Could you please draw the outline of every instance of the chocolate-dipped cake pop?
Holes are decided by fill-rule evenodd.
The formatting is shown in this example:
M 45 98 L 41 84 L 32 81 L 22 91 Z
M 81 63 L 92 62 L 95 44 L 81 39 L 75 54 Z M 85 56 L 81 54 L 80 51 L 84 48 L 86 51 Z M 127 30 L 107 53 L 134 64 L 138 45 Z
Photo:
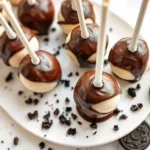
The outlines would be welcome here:
M 54 7 L 52 1 L 53 0 L 22 0 L 19 5 L 18 12 L 18 17 L 21 23 L 26 26 L 33 30 L 36 34 L 40 35 L 44 35 L 48 34 L 48 32 L 49 28 L 53 21 L 54 17 Z
M 22 1 L 20 0 L 9 0 L 12 4 L 17 5 Z
M 47 92 L 53 89 L 59 82 L 61 78 L 61 69 L 59 63 L 55 57 L 51 54 L 45 51 L 39 50 L 36 54 L 34 50 L 33 52 L 32 46 L 29 44 L 28 40 L 25 35 L 13 13 L 10 9 L 7 8 L 7 2 L 5 1 L 4 0 L 3 4 L 6 11 L 13 26 L 16 31 L 16 32 L 22 41 L 24 45 L 28 51 L 29 55 L 25 56 L 21 62 L 18 70 L 19 77 L 24 86 L 30 90 L 34 92 L 43 93 L 43 92 Z
M 58 15 L 58 23 L 62 29 L 62 31 L 66 34 L 67 34 L 72 31 L 75 27 L 79 25 L 79 21 L 75 5 L 75 1 L 73 0 L 64 0 L 61 5 Z M 88 24 L 92 24 L 95 23 L 95 14 L 94 9 L 92 3 L 88 0 L 82 0 L 83 10 L 85 18 L 85 22 Z
M 92 122 L 100 122 L 104 121 L 108 119 L 113 115 L 114 111 L 115 110 L 120 99 L 120 95 L 121 91 L 119 84 L 115 78 L 111 75 L 105 72 L 103 72 L 103 65 L 105 49 L 105 45 L 107 37 L 106 33 L 106 29 L 108 10 L 108 5 L 109 0 L 103 0 L 102 9 L 102 17 L 101 28 L 99 34 L 98 46 L 97 50 L 96 71 L 92 70 L 85 73 L 83 75 L 79 80 L 76 85 L 74 91 L 74 97 L 77 107 L 77 109 L 80 115 L 86 120 Z
M 8 24 L 0 12 L 0 22 L 3 26 L 5 29 L 4 33 L 0 36 L 0 55 L 2 58 L 5 64 L 9 66 L 15 67 L 19 67 L 19 65 L 21 61 L 28 53 L 26 49 L 19 38 L 17 37 L 15 33 Z M 22 27 L 22 29 L 25 34 L 25 35 L 29 41 L 29 42 L 32 46 L 33 50 L 35 50 L 35 51 L 39 49 L 39 44 L 38 40 L 35 35 L 33 31 L 26 27 Z
M 144 40 L 140 39 L 139 40 L 139 35 L 142 24 L 145 14 L 148 3 L 149 0 L 144 0 L 142 4 L 141 8 L 137 22 L 134 32 L 133 37 L 131 38 L 124 38 L 118 41 L 113 47 L 110 52 L 109 57 L 110 65 L 114 74 L 120 78 L 125 80 L 132 81 L 132 82 L 140 80 L 145 71 L 150 68 L 149 57 L 149 49 L 147 44 Z
M 81 67 L 91 67 L 95 65 L 96 59 L 96 55 L 98 36 L 99 26 L 95 24 L 88 24 L 86 25 L 84 17 L 82 5 L 81 0 L 79 1 L 75 1 L 77 12 L 79 18 L 80 26 L 78 26 L 69 33 L 67 38 L 66 41 L 67 48 L 67 52 L 69 56 L 75 63 L 76 64 Z M 108 38 L 107 36 L 106 48 L 107 48 L 108 42 Z

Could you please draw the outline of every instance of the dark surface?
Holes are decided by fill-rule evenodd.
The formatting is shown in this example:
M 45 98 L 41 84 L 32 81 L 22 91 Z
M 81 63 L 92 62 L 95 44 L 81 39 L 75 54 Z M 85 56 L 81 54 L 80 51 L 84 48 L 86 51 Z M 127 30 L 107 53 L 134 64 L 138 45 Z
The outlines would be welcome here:
M 132 132 L 119 140 L 119 142 L 124 149 L 127 150 L 144 150 L 149 146 L 150 142 L 150 128 L 149 124 L 145 121 L 143 123 Z
M 54 17 L 54 8 L 53 4 L 51 0 L 37 0 L 37 3 L 35 5 L 31 6 L 28 4 L 27 0 L 22 0 L 20 3 L 18 10 L 18 17 L 22 24 L 23 24 L 34 30 L 40 35 L 44 35 L 48 34 L 48 32 L 49 28 L 53 21 Z

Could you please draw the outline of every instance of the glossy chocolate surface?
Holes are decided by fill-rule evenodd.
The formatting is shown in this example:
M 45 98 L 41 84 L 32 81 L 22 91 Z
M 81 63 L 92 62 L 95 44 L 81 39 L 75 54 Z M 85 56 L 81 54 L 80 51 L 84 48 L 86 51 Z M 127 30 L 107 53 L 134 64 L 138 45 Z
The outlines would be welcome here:
M 72 32 L 71 35 L 70 40 L 67 44 L 67 49 L 71 51 L 76 57 L 80 65 L 80 67 L 92 67 L 94 66 L 96 62 L 95 61 L 93 62 L 88 61 L 88 58 L 94 54 L 95 54 L 97 49 L 97 45 L 99 30 L 99 26 L 95 24 L 88 24 L 87 27 L 89 34 L 90 35 L 88 39 L 84 39 L 81 37 L 81 33 L 80 26 L 76 27 Z M 107 49 L 108 41 L 108 37 L 107 35 L 107 40 L 106 47 Z
M 37 0 L 37 2 L 34 6 L 30 6 L 27 1 L 28 0 L 22 0 L 20 3 L 18 10 L 18 16 L 21 23 L 36 31 L 38 33 L 36 34 L 43 35 L 48 34 L 48 32 L 49 28 L 53 21 L 54 17 L 54 7 L 52 1 L 53 0 Z
M 119 85 L 115 78 L 111 75 L 107 73 L 104 72 L 103 75 L 103 87 L 99 88 L 95 88 L 93 85 L 94 78 L 95 74 L 95 71 L 93 70 L 85 73 L 79 80 L 76 85 L 74 92 L 74 98 L 78 109 L 81 116 L 85 119 L 89 121 L 95 120 L 98 121 L 103 121 L 108 118 L 113 114 L 113 111 L 108 113 L 100 113 L 92 109 L 92 106 L 108 100 L 120 94 L 121 92 L 120 86 Z
M 128 47 L 131 42 L 131 38 L 123 38 L 115 44 L 113 48 L 111 50 L 109 56 L 109 60 L 114 66 L 125 70 L 131 72 L 134 76 L 136 81 L 140 80 L 143 74 L 146 69 L 149 57 L 149 50 L 146 42 L 140 39 L 138 42 L 137 51 L 135 52 L 130 52 L 128 48 Z
M 37 65 L 33 65 L 31 61 L 31 58 L 28 54 L 21 62 L 18 71 L 19 74 L 21 74 L 27 79 L 34 82 L 43 82 L 47 83 L 48 82 L 59 81 L 61 78 L 61 69 L 59 63 L 55 57 L 51 54 L 45 51 L 41 50 L 40 50 L 36 52 L 36 53 L 40 59 L 40 63 Z
M 61 9 L 62 16 L 64 17 L 65 21 L 60 21 L 57 23 L 62 24 L 77 24 L 79 23 L 78 16 L 76 11 L 72 10 L 71 0 L 66 0 L 62 2 Z M 87 0 L 82 0 L 83 8 L 85 19 L 90 18 L 94 21 L 92 22 L 95 23 L 95 16 L 93 6 L 91 2 Z
M 12 40 L 13 39 L 9 39 L 5 31 L 0 38 L 0 56 L 1 56 L 3 60 L 6 65 L 9 65 L 9 59 L 15 54 L 20 51 L 24 48 L 24 46 L 20 39 L 19 39 L 17 35 L 17 38 Z M 35 35 L 33 31 L 26 27 L 22 27 L 23 32 L 24 30 L 25 35 L 29 41 L 34 37 L 35 37 Z

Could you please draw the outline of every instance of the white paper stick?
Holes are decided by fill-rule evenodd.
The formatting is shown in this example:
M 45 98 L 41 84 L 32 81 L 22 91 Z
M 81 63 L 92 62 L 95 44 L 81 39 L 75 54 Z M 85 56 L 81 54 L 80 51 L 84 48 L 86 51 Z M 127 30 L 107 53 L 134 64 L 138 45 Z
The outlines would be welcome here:
M 18 22 L 13 13 L 11 9 L 9 9 L 8 4 L 9 3 L 5 0 L 3 0 L 3 6 L 7 14 L 9 19 L 13 26 L 16 32 L 20 38 L 24 45 L 26 49 L 27 49 L 30 56 L 33 64 L 36 65 L 40 63 L 40 60 L 36 54 L 35 51 L 33 51 L 25 35 Z
M 74 0 L 76 7 L 76 9 L 77 11 L 80 24 L 81 32 L 81 36 L 83 39 L 87 39 L 89 37 L 89 33 L 86 26 L 85 19 L 83 11 L 83 8 L 81 0 Z
M 36 0 L 28 0 L 28 4 L 32 6 L 36 4 Z
M 72 5 L 72 10 L 76 11 L 75 1 L 74 0 L 70 1 L 73 3 L 71 3 Z
M 132 39 L 130 46 L 129 44 L 129 49 L 131 52 L 135 52 L 137 49 L 138 40 L 141 29 L 143 22 L 146 12 L 149 0 L 143 0 L 139 15 L 137 21 L 136 25 Z
M 93 84 L 95 87 L 99 88 L 103 86 L 102 78 L 103 70 L 104 61 L 104 57 L 106 46 L 106 42 L 107 36 L 106 32 L 107 26 L 107 21 L 109 9 L 109 0 L 103 0 L 102 8 L 101 21 L 101 26 L 98 39 L 97 54 L 96 59 L 96 63 L 95 78 Z
M 9 39 L 13 39 L 12 40 L 16 38 L 17 37 L 15 33 L 8 24 L 7 22 L 1 13 L 0 14 L 0 22 L 3 27 L 4 27 L 9 38 Z

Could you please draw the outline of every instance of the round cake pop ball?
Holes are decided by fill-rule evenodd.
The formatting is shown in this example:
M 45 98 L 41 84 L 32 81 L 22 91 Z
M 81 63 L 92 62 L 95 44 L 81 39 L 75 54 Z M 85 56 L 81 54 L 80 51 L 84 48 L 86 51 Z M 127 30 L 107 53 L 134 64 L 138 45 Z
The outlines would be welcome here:
M 105 72 L 103 72 L 103 86 L 100 88 L 98 88 L 94 87 L 93 83 L 95 75 L 95 71 L 94 70 L 86 72 L 81 78 L 80 78 L 75 87 L 74 93 L 74 97 L 77 107 L 77 109 L 80 115 L 86 120 L 92 122 L 100 122 L 104 121 L 108 119 L 113 115 L 114 111 L 116 108 L 120 99 L 120 95 L 121 91 L 120 87 L 116 79 L 111 75 Z
M 10 0 L 11 3 L 15 5 L 18 5 L 19 4 L 21 0 Z
M 44 35 L 48 34 L 48 32 L 49 28 L 53 21 L 54 17 L 54 8 L 53 4 L 51 0 L 37 0 L 36 4 L 32 6 L 29 5 L 27 1 L 28 0 L 22 0 L 19 5 L 18 12 L 18 17 L 21 23 L 26 26 L 30 28 L 35 31 L 36 34 L 40 35 Z
M 95 65 L 96 61 L 97 42 L 98 40 L 99 26 L 95 24 L 89 24 L 88 23 L 87 28 L 90 36 L 88 37 L 90 38 L 84 39 L 81 37 L 81 33 L 80 26 L 76 27 L 71 33 L 70 32 L 66 40 L 67 50 L 67 52 L 69 56 L 75 63 L 76 64 L 81 67 L 93 67 Z M 107 38 L 106 48 L 107 50 L 108 42 L 108 35 Z
M 57 86 L 59 82 L 61 79 L 61 69 L 59 63 L 55 57 L 51 54 L 45 51 L 40 50 L 36 52 L 37 55 L 40 59 L 40 64 L 36 65 L 32 64 L 31 62 L 31 58 L 29 55 L 25 56 L 23 60 L 21 62 L 19 68 L 19 77 L 24 86 L 30 90 L 34 92 L 42 93 L 50 91 Z
M 79 25 L 78 14 L 77 16 L 77 11 L 75 11 L 72 9 L 72 5 L 71 0 L 66 0 L 62 2 L 61 7 L 58 14 L 58 22 L 60 26 L 65 34 L 69 34 L 75 27 Z M 83 8 L 84 12 L 85 20 L 87 24 L 91 24 L 95 23 L 95 16 L 94 9 L 92 3 L 88 0 L 82 0 Z
M 2 58 L 5 64 L 11 66 L 15 67 L 19 67 L 19 65 L 21 61 L 28 53 L 26 49 L 22 43 L 20 39 L 20 38 L 17 37 L 16 39 L 9 39 L 9 38 L 6 33 L 5 31 L 0 38 L 0 55 Z M 33 31 L 26 27 L 22 27 L 22 28 L 34 51 L 38 50 L 39 48 L 39 42 Z
M 132 81 L 136 81 L 140 80 L 142 76 L 146 70 L 148 65 L 149 55 L 149 51 L 147 43 L 143 40 L 139 39 L 137 47 L 137 51 L 133 52 L 129 51 L 129 49 L 128 48 L 131 42 L 131 38 L 123 38 L 117 42 L 111 50 L 109 56 L 110 65 L 114 74 L 120 78 L 125 80 Z

